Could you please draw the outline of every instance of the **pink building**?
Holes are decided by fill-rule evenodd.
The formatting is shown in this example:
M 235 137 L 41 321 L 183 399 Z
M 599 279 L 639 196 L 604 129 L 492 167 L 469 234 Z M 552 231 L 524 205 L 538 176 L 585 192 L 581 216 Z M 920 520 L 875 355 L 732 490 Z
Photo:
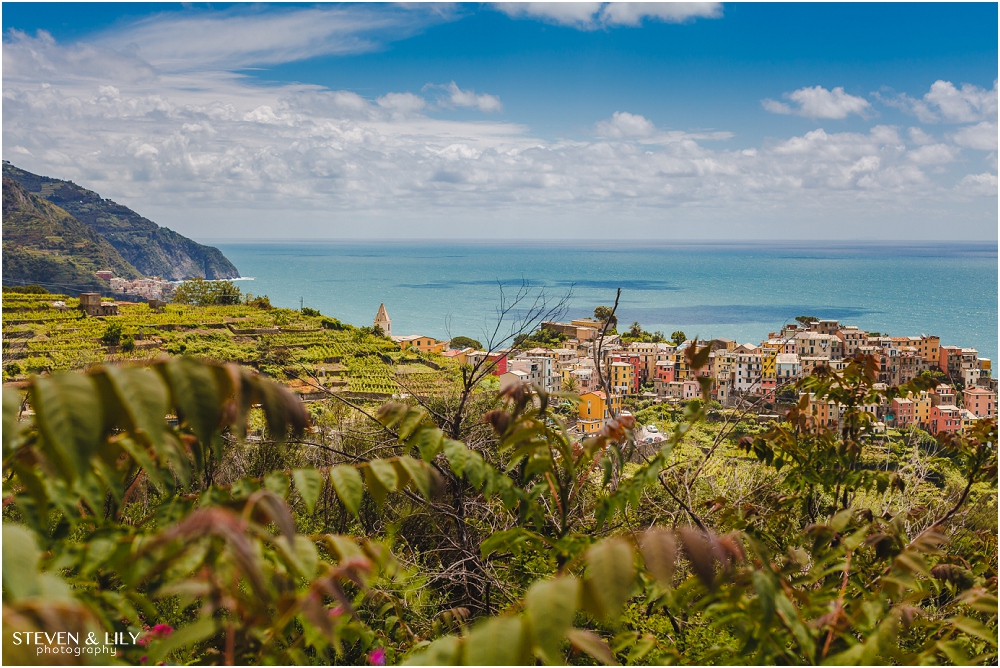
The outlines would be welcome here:
M 996 393 L 985 387 L 976 386 L 963 390 L 963 407 L 978 418 L 992 418 L 996 416 L 997 412 L 996 407 L 997 397 Z
M 894 424 L 899 427 L 906 427 L 913 423 L 914 417 L 914 402 L 909 399 L 896 397 L 891 401 L 891 412 L 894 417 Z
M 953 405 L 938 405 L 931 407 L 929 429 L 930 433 L 935 434 L 946 432 L 956 432 L 962 429 L 962 410 Z
M 655 377 L 665 383 L 673 382 L 675 379 L 675 363 L 668 361 L 657 361 L 655 367 Z
M 690 379 L 683 382 L 683 398 L 686 400 L 700 398 L 701 394 L 701 387 L 699 382 L 694 379 Z

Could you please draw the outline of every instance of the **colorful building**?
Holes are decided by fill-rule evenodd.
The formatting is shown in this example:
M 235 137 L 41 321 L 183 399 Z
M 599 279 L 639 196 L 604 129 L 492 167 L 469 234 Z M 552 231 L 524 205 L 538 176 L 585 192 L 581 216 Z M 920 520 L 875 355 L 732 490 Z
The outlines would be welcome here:
M 587 435 L 598 432 L 611 417 L 612 409 L 617 415 L 621 411 L 621 397 L 613 394 L 610 399 L 603 391 L 598 390 L 585 393 L 581 395 L 578 410 L 579 419 L 578 424 L 580 431 Z
M 398 344 L 403 351 L 411 347 L 419 352 L 428 353 L 443 353 L 447 348 L 447 342 L 439 341 L 431 337 L 420 335 L 407 335 L 403 336 L 391 336 L 392 340 Z
M 932 406 L 930 410 L 930 417 L 928 429 L 931 434 L 937 434 L 945 432 L 956 432 L 961 430 L 964 425 L 963 414 L 963 410 L 953 405 L 943 405 Z
M 977 386 L 965 389 L 962 393 L 963 397 L 963 408 L 964 408 L 978 418 L 992 418 L 996 416 L 997 412 L 996 404 L 997 398 L 997 394 L 988 388 Z

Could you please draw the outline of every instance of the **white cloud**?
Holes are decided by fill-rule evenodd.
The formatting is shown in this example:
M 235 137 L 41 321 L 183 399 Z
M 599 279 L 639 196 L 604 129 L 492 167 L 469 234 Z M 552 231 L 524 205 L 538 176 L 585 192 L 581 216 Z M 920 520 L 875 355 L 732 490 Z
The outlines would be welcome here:
M 455 9 L 445 6 L 380 7 L 378 12 L 362 5 L 329 5 L 307 8 L 259 7 L 244 5 L 225 10 L 171 12 L 154 15 L 123 28 L 117 27 L 97 37 L 96 45 L 110 49 L 130 51 L 164 71 L 187 71 L 193 67 L 230 69 L 295 61 L 317 56 L 359 53 L 376 49 L 383 43 L 412 35 L 433 24 L 449 20 L 455 16 Z
M 718 18 L 722 16 L 723 12 L 722 4 L 717 2 L 613 2 L 603 5 L 600 14 L 600 22 L 605 25 L 639 26 L 647 18 L 670 23 L 680 23 L 698 18 Z
M 655 130 L 654 124 L 644 117 L 626 112 L 616 111 L 610 119 L 597 122 L 596 131 L 599 136 L 611 138 L 623 138 L 648 137 L 652 135 Z
M 931 106 L 936 107 L 943 119 L 947 121 L 962 123 L 973 122 L 985 119 L 995 119 L 997 115 L 997 85 L 995 81 L 992 90 L 988 90 L 969 84 L 963 84 L 961 89 L 957 88 L 950 82 L 938 80 L 931 87 L 930 91 L 924 96 L 924 100 Z
M 592 29 L 596 26 L 595 17 L 600 12 L 603 2 L 525 2 L 523 3 L 495 3 L 493 7 L 513 18 L 528 18 L 539 19 L 558 24 L 585 29 Z
M 914 219 L 966 197 L 970 191 L 996 195 L 995 176 L 975 174 L 955 186 L 963 174 L 937 173 L 944 156 L 939 138 L 909 151 L 899 129 L 881 124 L 864 133 L 814 131 L 753 146 L 719 147 L 710 141 L 731 138 L 732 133 L 664 130 L 642 115 L 620 111 L 594 125 L 596 137 L 556 140 L 533 138 L 525 126 L 493 120 L 459 121 L 433 117 L 443 103 L 491 112 L 501 104 L 496 97 L 450 84 L 434 87 L 431 95 L 399 90 L 372 97 L 310 85 L 260 85 L 253 80 L 220 70 L 161 72 L 132 52 L 59 44 L 47 36 L 16 36 L 4 42 L 4 155 L 28 170 L 75 181 L 144 212 L 165 212 L 162 221 L 192 235 L 222 236 L 217 220 L 239 210 L 247 220 L 261 219 L 258 235 L 344 236 L 357 233 L 360 217 L 396 222 L 416 216 L 461 221 L 508 212 L 513 220 L 546 220 L 554 216 L 648 220 L 669 234 L 672 220 L 725 216 L 738 235 L 742 220 L 780 216 L 806 220 L 795 232 L 809 237 L 814 221 L 835 215 L 866 222 L 883 213 L 892 220 Z M 91 59 L 86 67 L 48 70 L 38 64 L 69 63 L 82 54 Z M 283 222 L 294 217 L 311 220 L 311 227 L 294 229 Z M 551 230 L 536 226 L 524 229 L 527 236 Z M 242 235 L 243 218 L 227 232 Z M 910 131 L 910 148 L 925 138 Z M 975 139 L 957 134 L 954 143 Z M 282 228 L 273 226 L 278 211 Z
M 970 123 L 980 121 L 996 121 L 998 110 L 997 80 L 991 90 L 971 84 L 964 84 L 959 88 L 949 81 L 937 80 L 931 86 L 929 91 L 919 100 L 904 94 L 893 95 L 889 92 L 875 94 L 879 101 L 889 106 L 895 107 L 914 115 L 923 123 Z
M 907 159 L 919 165 L 937 165 L 950 163 L 955 160 L 958 156 L 959 151 L 953 146 L 941 143 L 928 144 L 907 152 Z
M 976 196 L 996 197 L 998 190 L 998 178 L 996 174 L 986 173 L 972 174 L 963 177 L 956 187 L 956 190 L 962 194 Z
M 974 125 L 966 126 L 959 129 L 952 134 L 952 139 L 957 145 L 979 150 L 996 151 L 998 147 L 998 127 L 996 122 L 984 122 Z
M 423 110 L 426 106 L 426 100 L 422 97 L 408 92 L 406 93 L 388 93 L 381 97 L 377 98 L 376 102 L 381 107 L 401 115 L 411 115 Z
M 919 146 L 934 143 L 935 139 L 919 127 L 909 127 L 908 132 L 911 141 Z
M 502 111 L 502 105 L 498 97 L 486 93 L 478 94 L 472 89 L 464 90 L 460 89 L 454 81 L 444 86 L 441 87 L 449 93 L 448 103 L 455 106 L 462 107 L 474 107 L 485 113 Z
M 761 100 L 763 108 L 773 113 L 795 115 L 816 119 L 843 119 L 852 113 L 864 116 L 871 106 L 864 98 L 847 94 L 843 87 L 836 87 L 831 91 L 818 85 L 813 87 L 805 87 L 782 96 L 796 104 L 792 105 L 770 99 Z
M 696 132 L 666 131 L 657 129 L 653 123 L 641 115 L 619 111 L 615 111 L 610 119 L 605 119 L 596 123 L 594 129 L 596 136 L 604 139 L 637 141 L 642 144 L 679 144 L 685 142 L 693 143 L 700 140 L 725 140 L 733 137 L 732 132 L 718 131 Z
M 497 9 L 513 18 L 530 18 L 585 30 L 593 30 L 603 26 L 639 26 L 648 19 L 672 23 L 680 23 L 699 18 L 720 18 L 723 13 L 722 3 L 716 2 L 611 2 L 527 2 L 523 3 L 494 3 Z

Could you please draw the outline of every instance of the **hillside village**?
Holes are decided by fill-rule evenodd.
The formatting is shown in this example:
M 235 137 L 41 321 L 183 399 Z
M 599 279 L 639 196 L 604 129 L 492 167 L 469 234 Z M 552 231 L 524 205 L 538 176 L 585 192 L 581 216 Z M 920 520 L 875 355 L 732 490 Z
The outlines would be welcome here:
M 977 349 L 941 344 L 938 336 L 887 336 L 830 320 L 803 318 L 805 322 L 787 325 L 757 345 L 722 338 L 700 344 L 710 346 L 707 364 L 696 372 L 689 368 L 685 351 L 696 342 L 684 341 L 678 343 L 626 341 L 618 334 L 605 336 L 600 347 L 600 361 L 609 381 L 611 396 L 601 386 L 594 353 L 603 323 L 590 318 L 542 323 L 542 330 L 559 344 L 488 352 L 471 348 L 451 349 L 448 342 L 421 335 L 391 336 L 391 322 L 382 304 L 373 323 L 402 347 L 442 354 L 463 363 L 472 363 L 488 355 L 494 359 L 494 372 L 503 388 L 519 382 L 536 385 L 550 392 L 568 390 L 581 394 L 577 428 L 582 435 L 597 432 L 609 418 L 621 412 L 627 399 L 679 403 L 702 396 L 698 376 L 711 378 L 710 398 L 725 408 L 743 408 L 760 413 L 773 413 L 776 403 L 798 401 L 793 384 L 822 364 L 837 372 L 844 369 L 855 355 L 872 355 L 878 364 L 878 380 L 885 388 L 905 384 L 926 372 L 940 372 L 946 380 L 933 390 L 892 400 L 889 404 L 865 407 L 884 427 L 919 427 L 933 434 L 959 430 L 979 419 L 996 417 L 997 380 L 991 376 L 991 360 L 979 357 Z M 842 406 L 811 400 L 814 418 L 830 426 L 839 425 Z
M 550 391 L 572 391 L 581 397 L 571 428 L 581 436 L 597 432 L 611 419 L 642 402 L 680 404 L 701 396 L 699 377 L 710 379 L 710 398 L 722 409 L 739 409 L 765 417 L 801 399 L 794 384 L 820 365 L 842 371 L 856 354 L 869 354 L 878 362 L 878 382 L 888 387 L 906 383 L 927 372 L 945 381 L 932 390 L 867 407 L 882 428 L 906 429 L 914 425 L 933 434 L 959 430 L 980 419 L 997 416 L 997 380 L 991 376 L 991 360 L 979 357 L 977 349 L 942 344 L 937 336 L 889 336 L 828 320 L 808 319 L 784 327 L 756 345 L 719 338 L 710 342 L 636 340 L 626 334 L 607 334 L 600 343 L 600 360 L 610 392 L 600 383 L 595 354 L 603 323 L 591 318 L 542 323 L 539 331 L 523 337 L 516 346 L 488 351 L 419 334 L 395 335 L 386 306 L 380 305 L 371 328 L 355 328 L 318 315 L 285 309 L 262 310 L 244 305 L 201 307 L 166 303 L 154 298 L 143 304 L 111 301 L 97 293 L 83 293 L 76 300 L 62 295 L 17 294 L 4 291 L 4 380 L 17 383 L 29 375 L 111 361 L 138 361 L 166 353 L 187 352 L 250 365 L 286 383 L 308 401 L 336 391 L 367 400 L 382 400 L 414 391 L 447 392 L 456 368 L 485 361 L 501 389 L 522 382 Z M 809 398 L 814 419 L 831 426 L 839 425 L 842 406 Z M 688 347 L 710 347 L 707 364 L 696 372 L 688 368 Z M 109 321 L 121 321 L 120 340 L 108 340 Z M 643 436 L 656 440 L 659 436 L 643 431 Z

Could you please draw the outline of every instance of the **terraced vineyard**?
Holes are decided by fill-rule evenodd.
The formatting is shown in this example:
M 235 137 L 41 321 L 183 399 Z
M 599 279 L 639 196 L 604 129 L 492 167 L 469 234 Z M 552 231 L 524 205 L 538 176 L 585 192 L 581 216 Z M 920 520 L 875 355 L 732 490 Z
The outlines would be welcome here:
M 148 305 L 119 302 L 119 316 L 87 317 L 78 309 L 78 299 L 63 295 L 44 295 L 3 292 L 3 381 L 23 381 L 33 374 L 82 368 L 106 362 L 142 361 L 165 355 L 188 354 L 246 365 L 282 381 L 307 396 L 317 395 L 316 380 L 330 391 L 361 395 L 375 399 L 403 393 L 438 394 L 452 390 L 457 370 L 453 362 L 440 356 L 400 350 L 392 341 L 323 316 L 309 316 L 290 309 L 261 309 L 244 305 L 203 307 L 173 304 L 154 311 Z M 121 342 L 115 347 L 101 340 L 111 322 L 121 323 Z

